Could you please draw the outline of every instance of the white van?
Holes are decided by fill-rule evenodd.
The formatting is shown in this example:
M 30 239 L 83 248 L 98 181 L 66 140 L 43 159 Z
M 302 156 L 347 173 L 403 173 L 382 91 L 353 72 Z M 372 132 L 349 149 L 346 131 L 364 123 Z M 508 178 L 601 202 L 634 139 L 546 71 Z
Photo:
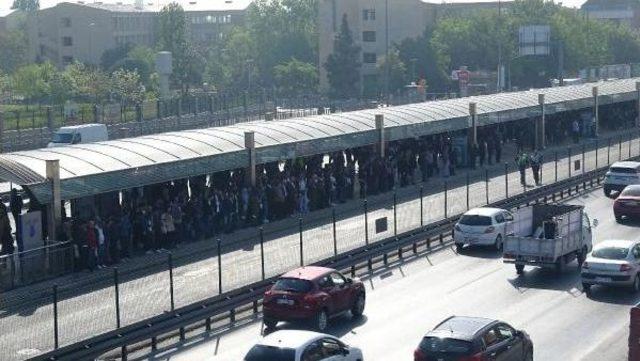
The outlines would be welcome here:
M 640 162 L 626 161 L 616 162 L 611 165 L 605 176 L 603 187 L 605 196 L 610 197 L 612 191 L 620 192 L 628 185 L 640 184 Z
M 79 125 L 62 127 L 53 134 L 52 140 L 48 145 L 48 147 L 56 147 L 77 144 L 104 141 L 108 140 L 108 131 L 105 124 L 85 124 Z

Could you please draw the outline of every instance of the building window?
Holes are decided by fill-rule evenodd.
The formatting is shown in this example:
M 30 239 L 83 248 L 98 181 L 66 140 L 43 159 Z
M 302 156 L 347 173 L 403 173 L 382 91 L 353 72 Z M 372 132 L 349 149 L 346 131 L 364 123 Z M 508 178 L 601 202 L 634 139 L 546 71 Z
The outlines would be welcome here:
M 66 28 L 70 28 L 72 23 L 71 20 L 71 18 L 62 18 L 61 21 L 63 27 Z
M 367 52 L 363 53 L 363 62 L 369 64 L 375 64 L 377 61 L 377 54 L 375 53 L 365 53 Z
M 375 9 L 363 9 L 362 12 L 364 21 L 374 21 L 376 18 L 376 14 Z
M 72 37 L 71 37 L 66 36 L 62 38 L 62 39 L 63 46 L 72 46 L 73 44 L 73 42 Z
M 73 63 L 73 57 L 71 56 L 63 56 L 62 60 L 64 65 L 69 65 Z
M 362 36 L 363 41 L 366 42 L 376 42 L 376 32 L 374 31 L 363 31 Z

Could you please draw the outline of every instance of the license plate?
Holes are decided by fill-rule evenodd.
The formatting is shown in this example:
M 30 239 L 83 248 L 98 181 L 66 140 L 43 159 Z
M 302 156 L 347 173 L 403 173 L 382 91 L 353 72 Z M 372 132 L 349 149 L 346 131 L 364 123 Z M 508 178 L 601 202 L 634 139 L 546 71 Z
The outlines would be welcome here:
M 283 305 L 287 305 L 291 306 L 295 303 L 294 302 L 293 300 L 285 299 L 278 299 L 277 302 L 278 304 Z
M 595 278 L 596 282 L 611 282 L 611 278 L 605 277 L 597 277 Z

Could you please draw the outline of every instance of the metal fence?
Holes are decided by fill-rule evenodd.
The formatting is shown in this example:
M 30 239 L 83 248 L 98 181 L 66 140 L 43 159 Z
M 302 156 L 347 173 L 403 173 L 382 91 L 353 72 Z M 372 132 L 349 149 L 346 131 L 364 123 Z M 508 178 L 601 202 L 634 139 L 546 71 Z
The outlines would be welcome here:
M 464 212 L 469 209 L 521 194 L 532 185 L 523 186 L 511 158 L 509 162 L 471 170 L 459 170 L 458 176 L 447 179 L 438 178 L 383 194 L 372 195 L 295 219 L 288 219 L 255 228 L 240 230 L 234 234 L 176 249 L 172 252 L 150 254 L 142 262 L 132 261 L 114 269 L 80 277 L 90 277 L 91 281 L 79 286 L 77 282 L 53 285 L 38 294 L 32 293 L 28 300 L 5 307 L 0 317 L 0 329 L 12 331 L 0 340 L 0 345 L 7 359 L 21 359 L 25 353 L 46 351 L 78 340 L 139 321 L 282 273 L 297 266 L 310 264 L 362 246 L 393 238 L 398 235 Z M 640 156 L 640 134 L 635 131 L 614 137 L 590 141 L 584 144 L 547 152 L 541 172 L 543 182 L 548 184 L 600 168 L 618 160 Z M 527 170 L 528 184 L 532 183 L 531 171 Z

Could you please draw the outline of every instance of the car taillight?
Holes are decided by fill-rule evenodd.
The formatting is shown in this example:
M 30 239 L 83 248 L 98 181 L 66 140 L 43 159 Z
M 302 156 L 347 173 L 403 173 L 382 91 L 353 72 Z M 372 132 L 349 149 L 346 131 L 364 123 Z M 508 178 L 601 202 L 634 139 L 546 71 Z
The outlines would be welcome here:
M 491 226 L 487 228 L 486 229 L 484 233 L 488 233 L 486 234 L 494 232 L 495 228 L 492 226 Z
M 311 309 L 315 308 L 317 304 L 317 301 L 316 296 L 315 298 L 313 294 L 307 294 L 303 297 L 302 302 L 302 306 L 307 309 Z
M 633 268 L 630 265 L 626 264 L 622 264 L 620 267 L 620 271 L 623 272 L 625 272 L 630 270 Z
M 465 356 L 459 359 L 459 361 L 483 361 L 483 357 L 481 353 L 479 353 L 469 356 Z
M 505 253 L 503 256 L 503 258 L 508 259 L 515 259 L 515 255 L 513 254 Z
M 590 264 L 589 266 L 588 262 L 585 261 L 585 263 L 584 261 L 581 267 L 584 269 L 588 269 L 590 268 Z
M 414 352 L 414 361 L 427 361 L 426 355 L 424 353 L 420 348 L 417 348 Z

